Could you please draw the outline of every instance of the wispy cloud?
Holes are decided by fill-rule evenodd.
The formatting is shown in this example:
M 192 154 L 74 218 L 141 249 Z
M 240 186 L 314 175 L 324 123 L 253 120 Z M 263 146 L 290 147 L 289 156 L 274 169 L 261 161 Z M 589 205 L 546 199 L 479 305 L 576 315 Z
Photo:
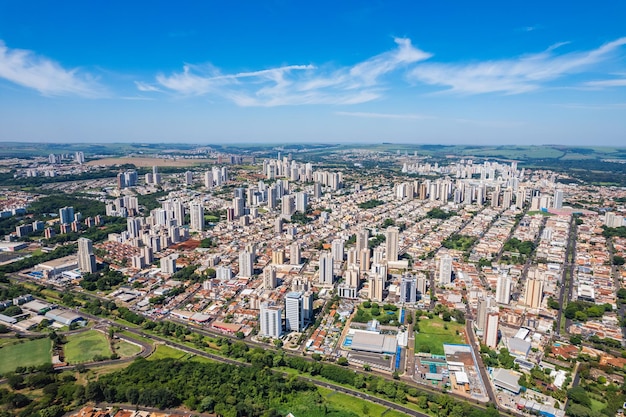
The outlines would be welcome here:
M 626 102 L 622 103 L 614 103 L 596 104 L 578 103 L 574 103 L 554 104 L 555 106 L 567 108 L 571 109 L 594 110 L 617 110 L 626 109 Z
M 626 87 L 626 78 L 617 79 L 599 80 L 587 82 L 583 85 L 591 87 L 603 88 L 616 87 Z
M 589 51 L 557 54 L 558 49 L 563 43 L 555 45 L 540 53 L 525 55 L 514 59 L 510 59 L 463 64 L 431 63 L 420 64 L 411 71 L 410 78 L 426 84 L 447 87 L 445 91 L 464 94 L 475 94 L 497 92 L 508 94 L 519 94 L 539 89 L 547 83 L 564 77 L 571 74 L 581 73 L 609 59 L 614 52 L 626 44 L 626 36 Z
M 519 31 L 526 32 L 531 32 L 539 29 L 540 27 L 537 25 L 533 25 L 531 26 L 525 26 L 520 28 Z
M 397 119 L 418 120 L 431 119 L 435 118 L 434 116 L 419 114 L 401 114 L 381 113 L 359 112 L 349 112 L 339 111 L 334 113 L 337 115 L 365 118 L 384 119 Z
M 45 96 L 68 96 L 72 95 L 86 97 L 100 97 L 105 95 L 105 91 L 90 74 L 83 73 L 77 69 L 65 69 L 56 62 L 27 50 L 8 48 L 4 42 L 0 40 L 0 77 L 18 85 L 33 89 Z
M 219 68 L 209 65 L 185 65 L 182 72 L 169 75 L 160 74 L 156 75 L 156 83 L 167 91 L 183 95 L 192 96 L 213 94 L 224 97 L 241 106 L 270 106 L 312 104 L 356 104 L 375 100 L 382 96 L 384 89 L 384 76 L 403 67 L 429 58 L 432 55 L 413 47 L 409 39 L 396 38 L 397 47 L 393 50 L 377 55 L 353 66 L 332 69 L 327 66 L 301 65 L 292 65 L 256 71 L 231 74 L 223 74 Z M 138 88 L 145 88 L 149 84 L 137 83 Z
M 144 92 L 161 92 L 161 90 L 157 87 L 153 85 L 149 84 L 143 82 L 135 81 L 135 84 L 138 90 Z

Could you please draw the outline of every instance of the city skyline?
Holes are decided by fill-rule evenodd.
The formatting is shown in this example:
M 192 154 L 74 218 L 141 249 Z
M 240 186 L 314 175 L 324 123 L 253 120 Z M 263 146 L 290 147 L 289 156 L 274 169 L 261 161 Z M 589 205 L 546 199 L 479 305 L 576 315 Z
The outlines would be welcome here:
M 528 144 L 621 145 L 626 127 L 624 91 L 626 84 L 626 31 L 622 28 L 626 12 L 624 3 L 610 2 L 594 9 L 582 4 L 532 2 L 504 7 L 496 2 L 417 5 L 410 2 L 319 4 L 307 7 L 291 3 L 240 6 L 185 3 L 180 5 L 108 3 L 107 7 L 71 2 L 60 4 L 14 2 L 0 5 L 0 105 L 1 141 L 66 142 L 187 142 L 191 143 L 320 142 L 483 144 Z

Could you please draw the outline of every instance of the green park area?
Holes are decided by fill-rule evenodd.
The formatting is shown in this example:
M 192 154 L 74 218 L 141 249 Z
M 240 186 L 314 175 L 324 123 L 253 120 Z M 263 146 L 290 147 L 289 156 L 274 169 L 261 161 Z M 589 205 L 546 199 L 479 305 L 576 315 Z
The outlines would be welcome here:
M 111 357 L 111 352 L 107 338 L 104 334 L 94 330 L 83 332 L 71 335 L 67 337 L 67 342 L 64 347 L 65 360 L 69 363 L 72 364 L 87 362 L 94 360 L 94 357 Z
M 14 371 L 18 367 L 23 367 L 36 366 L 48 363 L 51 363 L 51 349 L 52 343 L 49 338 L 44 338 L 35 340 L 20 342 L 3 346 L 0 350 L 0 374 Z
M 463 337 L 464 329 L 463 325 L 453 321 L 444 321 L 436 316 L 431 319 L 422 317 L 413 327 L 420 330 L 415 335 L 415 348 L 416 352 L 421 352 L 442 355 L 444 354 L 443 347 L 443 343 L 452 344 L 461 344 L 466 342 Z
M 211 359 L 195 355 L 181 350 L 173 347 L 162 344 L 157 344 L 155 351 L 147 359 L 152 361 L 171 358 L 180 361 L 188 361 L 188 360 L 196 362 L 207 363 L 213 362 Z
M 123 358 L 131 357 L 136 355 L 141 352 L 141 347 L 139 346 L 120 339 L 116 339 L 114 345 L 114 350 L 116 354 Z

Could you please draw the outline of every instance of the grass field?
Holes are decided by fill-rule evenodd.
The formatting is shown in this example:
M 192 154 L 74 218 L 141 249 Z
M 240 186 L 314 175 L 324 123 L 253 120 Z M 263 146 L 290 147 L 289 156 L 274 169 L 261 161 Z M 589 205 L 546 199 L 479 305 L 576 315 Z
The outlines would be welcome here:
M 111 352 L 107 337 L 103 334 L 94 330 L 88 331 L 68 336 L 68 343 L 64 346 L 64 350 L 66 361 L 73 364 L 91 361 L 96 355 L 105 356 L 110 356 Z
M 51 363 L 51 353 L 52 343 L 49 338 L 44 338 L 2 347 L 0 350 L 0 374 L 4 374 L 12 371 L 19 367 L 35 366 L 47 363 Z
M 318 387 L 318 390 L 328 405 L 338 410 L 342 410 L 352 412 L 360 416 L 368 416 L 377 417 L 381 416 L 390 417 L 400 417 L 405 415 L 394 410 L 388 410 L 388 408 L 365 400 L 324 388 Z
M 182 361 L 190 360 L 192 361 L 205 363 L 214 362 L 210 359 L 185 352 L 176 348 L 161 344 L 158 344 L 154 353 L 148 357 L 148 360 L 157 360 L 162 359 L 171 358 Z
M 443 346 L 444 343 L 457 344 L 465 343 L 464 336 L 464 326 L 455 322 L 445 322 L 441 319 L 437 317 L 431 319 L 421 319 L 418 323 L 420 332 L 415 334 L 415 348 L 416 352 L 425 352 L 428 348 L 431 354 L 444 355 Z M 457 335 L 457 330 L 459 334 Z
M 591 409 L 594 411 L 599 412 L 606 407 L 607 404 L 594 398 L 590 398 L 591 404 Z
M 123 340 L 116 340 L 114 346 L 115 351 L 120 357 L 125 358 L 134 356 L 141 352 L 141 347 Z

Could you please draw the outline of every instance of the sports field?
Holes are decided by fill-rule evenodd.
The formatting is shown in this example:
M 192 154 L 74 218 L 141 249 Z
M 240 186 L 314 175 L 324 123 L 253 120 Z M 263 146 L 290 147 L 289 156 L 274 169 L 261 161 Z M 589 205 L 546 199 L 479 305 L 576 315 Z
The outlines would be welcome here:
M 88 331 L 68 336 L 68 342 L 64 347 L 65 359 L 68 363 L 73 364 L 92 361 L 95 356 L 110 356 L 111 352 L 108 341 L 106 336 L 100 332 L 93 330 Z
M 433 354 L 444 355 L 443 347 L 443 343 L 456 344 L 466 343 L 464 339 L 464 326 L 453 321 L 445 322 L 437 316 L 432 319 L 422 319 L 417 323 L 419 327 L 419 333 L 415 333 L 415 352 L 429 352 Z
M 39 339 L 10 345 L 0 348 L 0 374 L 4 374 L 13 371 L 18 367 L 36 366 L 48 363 L 51 363 L 51 353 L 52 341 L 48 338 Z

